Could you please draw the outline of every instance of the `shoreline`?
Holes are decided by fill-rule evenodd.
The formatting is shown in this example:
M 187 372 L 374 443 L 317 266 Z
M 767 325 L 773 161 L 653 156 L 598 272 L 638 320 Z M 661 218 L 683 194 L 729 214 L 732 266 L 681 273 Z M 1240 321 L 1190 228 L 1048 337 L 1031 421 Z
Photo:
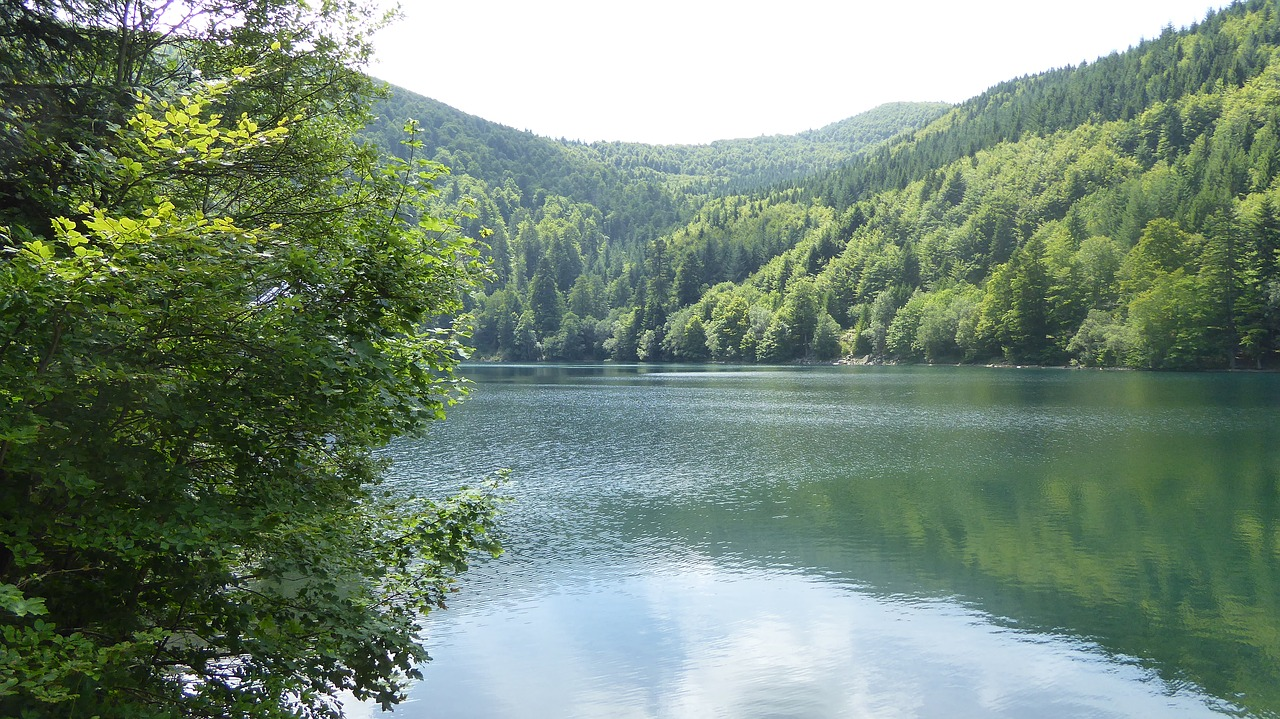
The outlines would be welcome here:
M 692 362 L 686 361 L 645 361 L 623 362 L 611 359 L 541 360 L 505 360 L 493 358 L 468 358 L 463 363 L 494 365 L 541 365 L 588 364 L 608 366 L 648 365 L 737 366 L 782 367 L 815 366 L 882 367 L 966 367 L 996 369 L 1049 369 L 1118 372 L 1271 374 L 1280 372 L 1280 367 L 1261 368 L 1245 367 L 1230 368 L 1226 367 L 1175 369 L 1157 369 L 1121 366 L 1101 366 L 1049 364 L 1013 363 L 995 361 L 979 362 L 925 362 L 872 360 L 866 357 L 846 357 L 835 360 L 811 360 L 799 359 L 784 363 L 731 362 L 713 361 Z

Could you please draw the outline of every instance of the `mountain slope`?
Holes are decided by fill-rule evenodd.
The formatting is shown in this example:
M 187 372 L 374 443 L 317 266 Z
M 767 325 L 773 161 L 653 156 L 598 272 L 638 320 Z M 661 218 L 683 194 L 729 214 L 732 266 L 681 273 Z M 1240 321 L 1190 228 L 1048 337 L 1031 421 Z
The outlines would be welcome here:
M 418 121 L 427 155 L 451 168 L 453 174 L 481 180 L 489 187 L 512 186 L 520 191 L 520 205 L 537 211 L 547 196 L 559 196 L 576 203 L 587 203 L 621 220 L 611 226 L 611 239 L 625 243 L 638 238 L 646 241 L 671 224 L 646 220 L 650 216 L 666 218 L 687 216 L 701 198 L 730 191 L 755 190 L 775 183 L 795 180 L 848 162 L 869 147 L 905 130 L 921 127 L 951 108 L 943 103 L 892 103 L 814 131 L 789 136 L 781 135 L 719 141 L 704 145 L 654 145 L 614 142 L 582 143 L 544 138 L 472 116 L 444 104 L 397 87 L 390 87 L 390 95 L 374 109 L 375 119 L 365 130 L 366 137 L 398 152 L 404 124 L 410 118 Z
M 1263 366 L 1273 363 L 1280 333 L 1279 205 L 1280 65 L 1276 64 L 1280 23 L 1273 3 L 1257 0 L 1212 14 L 1204 22 L 1090 64 L 1003 83 L 914 133 L 901 135 L 848 165 L 750 205 L 757 216 L 801 203 L 809 216 L 834 217 L 738 284 L 716 285 L 691 305 L 672 297 L 664 324 L 651 326 L 653 313 L 637 311 L 639 329 L 618 325 L 614 338 L 637 338 L 637 357 L 775 362 L 853 354 L 874 360 L 983 361 L 1113 364 L 1152 368 Z M 723 241 L 728 246 L 750 246 L 755 229 L 739 216 Z
M 375 109 L 376 119 L 365 129 L 366 138 L 403 153 L 408 151 L 399 145 L 406 119 L 416 119 L 425 156 L 451 166 L 452 176 L 444 185 L 444 201 L 464 204 L 473 217 L 462 224 L 467 232 L 487 235 L 496 278 L 478 304 L 477 344 L 484 355 L 531 359 L 549 356 L 600 357 L 615 322 L 625 309 L 654 296 L 652 323 L 665 321 L 665 274 L 679 275 L 686 301 L 697 297 L 709 280 L 742 279 L 799 238 L 779 239 L 773 229 L 760 229 L 772 239 L 747 248 L 732 248 L 738 260 L 725 274 L 712 257 L 710 272 L 703 278 L 690 249 L 672 258 L 679 266 L 671 266 L 663 256 L 666 234 L 700 216 L 703 207 L 730 191 L 753 191 L 770 184 L 800 181 L 814 172 L 850 161 L 868 148 L 903 131 L 923 126 L 950 108 L 940 103 L 895 103 L 802 135 L 725 140 L 707 145 L 656 146 L 631 143 L 580 143 L 550 140 L 483 120 L 398 88 L 391 88 L 389 97 Z M 554 349 L 566 314 L 582 326 L 572 350 Z M 723 210 L 707 214 L 719 222 L 728 217 Z M 659 285 L 651 292 L 649 273 Z M 771 209 L 769 216 L 791 212 Z
M 1133 119 L 1154 103 L 1228 87 L 1239 87 L 1268 67 L 1277 38 L 1275 5 L 1264 0 L 1235 4 L 1178 33 L 1168 27 L 1158 38 L 1145 41 L 1125 53 L 1114 53 L 1086 65 L 1063 68 L 1000 83 L 984 93 L 961 104 L 933 125 L 912 137 L 879 149 L 864 162 L 854 163 L 810 186 L 828 201 L 841 206 L 879 190 L 899 188 L 924 173 L 1002 142 L 1015 141 L 1025 134 L 1042 135 L 1084 124 Z
M 488 144 L 454 143 L 439 155 L 475 172 L 456 185 L 479 199 L 479 223 L 496 228 L 491 244 L 499 278 L 476 304 L 476 343 L 483 356 L 525 359 L 788 361 L 855 355 L 874 361 L 992 361 L 1183 368 L 1271 365 L 1280 346 L 1280 186 L 1280 98 L 1277 93 L 1280 16 L 1273 0 L 1251 0 L 1208 15 L 1204 21 L 1090 63 L 1010 80 L 936 117 L 937 106 L 892 107 L 796 136 L 727 141 L 699 147 L 536 142 L 548 159 L 540 169 L 483 160 L 501 151 L 518 158 L 512 135 Z M 876 145 L 848 145 L 849 140 L 886 138 Z

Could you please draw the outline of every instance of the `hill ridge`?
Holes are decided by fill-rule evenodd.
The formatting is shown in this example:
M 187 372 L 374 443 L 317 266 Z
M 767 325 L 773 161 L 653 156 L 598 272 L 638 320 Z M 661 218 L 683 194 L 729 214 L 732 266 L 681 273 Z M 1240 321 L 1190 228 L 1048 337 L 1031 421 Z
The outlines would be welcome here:
M 559 170 L 541 174 L 507 170 L 500 182 L 518 186 L 514 204 L 479 214 L 502 219 L 492 249 L 500 277 L 476 303 L 476 343 L 483 356 L 513 359 L 707 360 L 780 362 L 856 356 L 875 361 L 994 361 L 1174 368 L 1269 366 L 1280 344 L 1280 225 L 1275 208 L 1280 202 L 1280 99 L 1275 94 L 1280 16 L 1271 0 L 1249 0 L 1209 14 L 1204 20 L 1088 62 L 1006 80 L 953 107 L 915 105 L 854 150 L 816 159 L 805 153 L 808 139 L 840 136 L 843 121 L 791 136 L 674 147 L 621 143 L 559 145 Z M 466 168 L 475 158 L 465 143 L 442 148 L 442 161 Z M 471 186 L 483 195 L 499 182 L 492 180 Z

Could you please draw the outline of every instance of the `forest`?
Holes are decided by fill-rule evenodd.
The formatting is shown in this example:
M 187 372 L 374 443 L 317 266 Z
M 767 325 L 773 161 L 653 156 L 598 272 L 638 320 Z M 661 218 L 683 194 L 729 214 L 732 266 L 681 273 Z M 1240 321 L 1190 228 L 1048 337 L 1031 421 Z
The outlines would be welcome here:
M 486 235 L 495 275 L 471 301 L 477 356 L 485 359 L 772 362 L 819 361 L 1008 363 L 1179 369 L 1274 367 L 1280 329 L 1280 196 L 1275 181 L 1280 169 L 1280 14 L 1272 1 L 1250 0 L 1208 14 L 1203 21 L 1091 62 L 1010 80 L 956 106 L 898 103 L 801 135 L 723 141 L 699 147 L 553 141 L 486 122 L 394 88 L 366 133 L 379 142 L 409 116 L 422 121 L 427 154 L 452 168 L 443 199 L 473 210 L 465 230 Z

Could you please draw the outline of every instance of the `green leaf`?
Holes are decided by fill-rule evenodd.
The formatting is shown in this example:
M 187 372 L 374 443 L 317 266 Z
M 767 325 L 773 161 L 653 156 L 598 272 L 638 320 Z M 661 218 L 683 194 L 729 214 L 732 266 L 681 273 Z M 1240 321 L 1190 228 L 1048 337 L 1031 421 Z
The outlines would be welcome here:
M 45 599 L 37 597 L 27 599 L 15 585 L 0 583 L 0 609 L 20 617 L 29 616 L 40 616 L 48 613 L 45 607 Z

